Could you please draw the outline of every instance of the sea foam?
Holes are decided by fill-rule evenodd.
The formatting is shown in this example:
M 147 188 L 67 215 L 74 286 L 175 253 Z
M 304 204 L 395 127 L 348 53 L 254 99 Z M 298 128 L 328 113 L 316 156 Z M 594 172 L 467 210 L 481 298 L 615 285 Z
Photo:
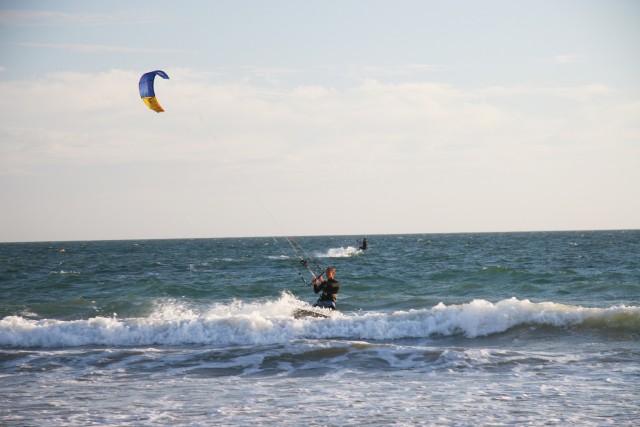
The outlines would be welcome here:
M 298 308 L 310 308 L 307 304 L 285 291 L 277 300 L 247 303 L 239 301 L 205 307 L 192 307 L 175 300 L 159 301 L 152 315 L 140 318 L 98 317 L 68 321 L 48 319 L 30 319 L 19 316 L 9 316 L 0 320 L 0 345 L 12 347 L 68 347 L 94 345 L 103 346 L 176 345 L 209 345 L 219 347 L 241 345 L 261 345 L 284 344 L 296 339 L 388 340 L 408 338 L 434 338 L 440 336 L 461 336 L 472 338 L 501 333 L 518 326 L 546 326 L 565 328 L 581 325 L 603 329 L 637 331 L 640 324 L 640 307 L 585 308 L 549 302 L 538 303 L 512 298 L 493 303 L 483 300 L 474 300 L 466 304 L 452 305 L 439 304 L 430 308 L 389 313 L 371 312 L 342 313 L 333 311 L 328 319 L 310 318 L 294 319 L 291 312 Z
M 330 248 L 324 252 L 315 252 L 313 255 L 318 258 L 341 258 L 354 256 L 363 254 L 363 251 L 361 249 L 350 246 L 346 246 L 348 247 L 344 247 Z

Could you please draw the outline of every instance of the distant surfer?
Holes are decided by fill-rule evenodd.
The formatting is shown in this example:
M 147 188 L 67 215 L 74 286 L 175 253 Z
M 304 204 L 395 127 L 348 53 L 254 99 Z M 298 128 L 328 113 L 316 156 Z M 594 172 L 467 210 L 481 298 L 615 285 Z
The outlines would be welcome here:
M 359 243 L 362 245 L 358 248 L 363 251 L 364 251 L 368 248 L 368 244 L 366 238 L 363 238 L 361 242 L 360 240 Z
M 325 270 L 326 281 L 322 276 L 322 274 L 317 277 L 311 282 L 314 287 L 314 291 L 317 295 L 322 290 L 322 294 L 314 306 L 315 307 L 328 308 L 334 310 L 336 309 L 337 296 L 339 289 L 339 282 L 334 278 L 335 276 L 336 268 L 330 267 Z

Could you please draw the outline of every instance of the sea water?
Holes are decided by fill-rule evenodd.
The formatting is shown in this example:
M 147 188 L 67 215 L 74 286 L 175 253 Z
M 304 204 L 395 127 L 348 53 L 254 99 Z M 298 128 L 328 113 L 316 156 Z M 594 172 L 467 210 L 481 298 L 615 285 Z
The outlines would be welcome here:
M 392 235 L 368 236 L 369 250 L 357 250 L 359 236 L 120 241 L 21 243 L 0 244 L 0 424 L 9 426 L 42 425 L 426 425 L 640 425 L 640 231 L 588 231 L 580 232 Z M 310 309 L 317 297 L 307 284 L 312 275 L 299 263 L 302 256 L 315 271 L 332 265 L 341 284 L 337 312 L 327 312 L 329 318 L 293 318 L 294 309 Z

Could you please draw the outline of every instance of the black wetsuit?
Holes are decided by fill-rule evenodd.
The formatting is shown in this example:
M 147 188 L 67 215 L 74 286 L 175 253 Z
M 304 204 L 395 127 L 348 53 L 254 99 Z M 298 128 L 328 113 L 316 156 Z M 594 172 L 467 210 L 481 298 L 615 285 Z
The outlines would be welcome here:
M 335 304 L 337 300 L 337 296 L 339 289 L 339 282 L 334 279 L 328 279 L 323 282 L 319 284 L 314 284 L 314 292 L 318 293 L 322 290 L 322 294 L 315 305 L 316 306 L 324 307 L 328 308 L 335 309 Z

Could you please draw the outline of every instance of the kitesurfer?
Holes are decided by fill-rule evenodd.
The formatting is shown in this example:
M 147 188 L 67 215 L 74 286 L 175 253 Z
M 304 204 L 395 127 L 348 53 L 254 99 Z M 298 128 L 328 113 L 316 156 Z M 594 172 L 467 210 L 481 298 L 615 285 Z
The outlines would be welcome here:
M 360 242 L 361 244 L 362 245 L 358 248 L 363 251 L 364 251 L 368 248 L 368 244 L 366 238 L 362 238 L 364 239 Z
M 335 278 L 336 268 L 330 267 L 325 270 L 326 281 L 321 275 L 317 277 L 311 282 L 314 287 L 314 291 L 317 295 L 322 290 L 322 294 L 314 306 L 315 307 L 328 308 L 334 310 L 336 309 L 337 296 L 339 289 L 339 282 Z

